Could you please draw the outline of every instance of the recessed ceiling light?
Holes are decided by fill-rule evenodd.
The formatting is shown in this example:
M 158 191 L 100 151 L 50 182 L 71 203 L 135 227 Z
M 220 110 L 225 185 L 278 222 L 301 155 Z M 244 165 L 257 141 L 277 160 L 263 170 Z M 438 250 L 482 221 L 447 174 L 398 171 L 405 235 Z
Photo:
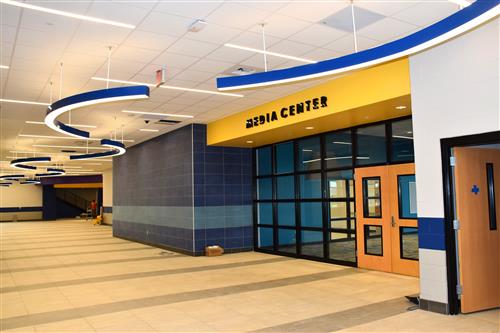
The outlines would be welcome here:
M 125 28 L 132 29 L 136 26 L 115 21 L 98 18 L 69 12 L 43 7 L 33 5 L 22 2 L 20 2 L 9 0 L 0 0 L 0 3 L 6 4 L 28 9 L 39 11 L 51 14 L 63 16 L 92 22 L 110 25 Z
M 146 132 L 159 132 L 159 130 L 157 129 L 139 129 L 139 131 Z
M 312 126 L 308 126 L 304 128 L 307 130 L 311 130 L 315 128 Z
M 312 64 L 312 63 L 316 63 L 318 62 L 313 60 L 302 58 L 296 57 L 279 53 L 274 52 L 266 51 L 259 49 L 243 46 L 229 43 L 225 43 L 224 46 L 232 48 L 239 49 L 252 52 L 278 57 L 297 61 Z
M 160 88 L 184 91 L 201 93 L 218 95 L 236 97 L 244 97 L 244 95 L 238 94 L 218 92 L 219 91 L 204 90 L 200 89 L 188 88 L 173 86 L 166 85 L 162 85 L 158 87 Z M 154 84 L 139 82 L 122 80 L 110 79 L 99 77 L 91 77 L 92 80 L 108 82 L 125 84 L 138 85 L 143 85 L 151 87 L 156 87 L 156 85 Z
M 402 110 L 408 108 L 406 106 L 402 105 L 394 107 L 398 110 Z
M 66 125 L 74 127 L 87 128 L 96 128 L 98 127 L 93 125 L 75 124 L 66 124 Z M 34 124 L 45 125 L 45 123 L 44 122 L 34 121 L 27 121 L 24 123 L 30 124 Z
M 25 104 L 40 105 L 47 106 L 51 105 L 48 103 L 39 102 L 33 101 L 16 100 L 8 99 L 0 99 L 0 102 L 14 103 Z M 0 0 L 1 1 L 3 0 Z
M 69 137 L 61 136 L 39 135 L 25 134 L 24 134 L 20 134 L 17 136 L 22 137 L 36 138 L 51 139 L 60 139 L 71 140 L 75 140 L 75 137 L 73 137 L 67 136 Z M 100 141 L 102 139 L 98 138 L 87 138 L 83 139 L 82 137 L 82 140 L 96 141 Z M 135 142 L 135 140 L 127 139 L 123 139 L 125 140 L 119 140 L 117 141 L 130 142 Z
M 4 65 L 0 65 L 0 69 L 9 69 L 9 66 Z
M 194 118 L 194 116 L 189 115 L 171 114 L 162 113 L 152 112 L 139 111 L 127 110 L 123 110 L 121 111 L 125 113 L 136 114 L 154 115 L 157 116 L 173 117 L 186 118 Z
M 254 142 L 255 141 L 249 140 L 247 140 L 246 143 L 250 144 Z
M 448 0 L 448 1 L 456 4 L 462 7 L 466 7 L 472 4 L 468 1 L 464 0 Z

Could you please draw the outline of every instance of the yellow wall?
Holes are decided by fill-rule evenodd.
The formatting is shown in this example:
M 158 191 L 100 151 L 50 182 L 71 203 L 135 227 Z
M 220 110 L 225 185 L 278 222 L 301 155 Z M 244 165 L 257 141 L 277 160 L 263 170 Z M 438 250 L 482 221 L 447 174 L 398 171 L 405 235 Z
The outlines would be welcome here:
M 249 147 L 263 145 L 332 130 L 354 126 L 407 115 L 411 113 L 410 96 L 410 85 L 408 59 L 400 60 L 352 73 L 308 89 L 216 121 L 208 124 L 207 135 L 207 141 L 209 145 Z M 328 99 L 327 107 L 284 118 L 279 117 L 280 110 L 284 107 L 325 95 Z M 278 120 L 250 128 L 246 128 L 247 119 L 263 114 L 270 113 L 275 110 L 278 114 Z M 399 110 L 394 108 L 400 105 L 405 105 L 407 109 Z M 315 129 L 304 129 L 311 126 Z M 254 143 L 247 143 L 250 139 Z

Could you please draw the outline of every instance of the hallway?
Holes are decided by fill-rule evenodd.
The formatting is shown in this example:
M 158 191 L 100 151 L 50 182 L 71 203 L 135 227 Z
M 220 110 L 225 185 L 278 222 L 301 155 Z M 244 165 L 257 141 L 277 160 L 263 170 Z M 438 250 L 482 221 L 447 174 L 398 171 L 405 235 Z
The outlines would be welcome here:
M 453 317 L 418 310 L 406 311 L 411 306 L 402 296 L 418 293 L 418 278 L 351 268 L 329 264 L 249 252 L 213 257 L 191 257 L 112 237 L 111 226 L 93 226 L 88 222 L 76 220 L 52 222 L 1 223 L 1 331 L 36 332 L 182 332 L 249 331 L 272 332 L 393 331 L 483 331 L 498 332 L 499 310 L 465 316 Z

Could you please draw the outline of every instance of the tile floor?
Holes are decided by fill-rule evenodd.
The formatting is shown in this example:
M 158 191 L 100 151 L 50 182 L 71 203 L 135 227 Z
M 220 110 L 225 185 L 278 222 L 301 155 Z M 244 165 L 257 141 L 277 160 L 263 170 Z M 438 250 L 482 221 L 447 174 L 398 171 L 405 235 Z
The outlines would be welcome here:
M 191 257 L 111 237 L 110 226 L 92 226 L 89 222 L 69 221 L 0 223 L 1 233 L 1 332 L 253 332 L 389 332 L 415 331 L 430 332 L 499 332 L 499 310 L 484 312 L 471 315 L 447 316 L 417 310 L 407 311 L 411 305 L 402 296 L 418 293 L 418 282 L 415 278 L 250 252 L 213 257 Z

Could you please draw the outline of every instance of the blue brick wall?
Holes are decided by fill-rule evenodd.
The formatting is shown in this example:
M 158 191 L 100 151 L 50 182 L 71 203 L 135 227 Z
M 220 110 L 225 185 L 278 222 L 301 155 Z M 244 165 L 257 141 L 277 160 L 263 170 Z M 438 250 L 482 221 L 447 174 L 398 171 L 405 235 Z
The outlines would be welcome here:
M 445 235 L 444 218 L 430 218 L 418 217 L 418 226 L 419 248 L 426 249 L 441 250 L 445 250 Z
M 253 246 L 252 197 L 252 150 L 244 148 L 206 146 L 206 125 L 194 124 L 193 129 L 194 177 L 194 199 L 195 213 L 194 217 L 195 233 L 195 251 L 199 253 L 208 245 L 220 245 L 228 251 L 252 250 Z

